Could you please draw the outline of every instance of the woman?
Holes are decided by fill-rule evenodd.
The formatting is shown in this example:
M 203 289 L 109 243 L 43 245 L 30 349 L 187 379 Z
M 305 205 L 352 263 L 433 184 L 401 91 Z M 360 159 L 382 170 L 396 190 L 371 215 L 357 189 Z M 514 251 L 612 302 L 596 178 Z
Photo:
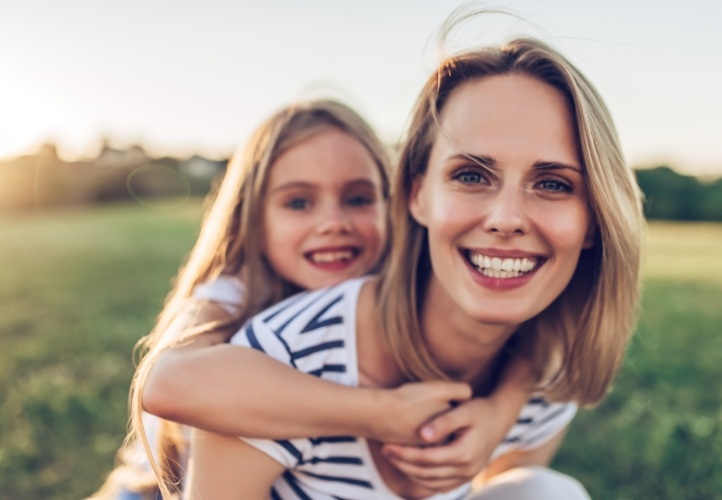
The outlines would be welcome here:
M 491 392 L 503 367 L 515 356 L 531 356 L 538 375 L 539 394 L 523 408 L 517 423 L 484 472 L 480 490 L 490 492 L 499 481 L 521 471 L 546 477 L 550 499 L 582 494 L 569 478 L 544 473 L 578 404 L 594 404 L 602 398 L 619 367 L 636 315 L 643 220 L 639 192 L 631 172 L 625 167 L 611 118 L 596 90 L 576 68 L 553 49 L 536 40 L 518 39 L 501 46 L 461 53 L 444 61 L 422 90 L 392 187 L 392 219 L 394 239 L 387 265 L 377 279 L 357 280 L 291 299 L 252 319 L 231 341 L 263 351 L 301 371 L 344 365 L 335 378 L 340 384 L 390 388 L 411 380 L 448 379 L 469 383 L 478 396 Z M 395 452 L 366 439 L 240 440 L 196 430 L 193 440 L 188 498 L 267 498 L 270 488 L 272 498 L 423 498 L 435 493 L 408 480 L 415 466 L 399 462 Z M 468 493 L 468 485 L 431 498 L 458 498 Z

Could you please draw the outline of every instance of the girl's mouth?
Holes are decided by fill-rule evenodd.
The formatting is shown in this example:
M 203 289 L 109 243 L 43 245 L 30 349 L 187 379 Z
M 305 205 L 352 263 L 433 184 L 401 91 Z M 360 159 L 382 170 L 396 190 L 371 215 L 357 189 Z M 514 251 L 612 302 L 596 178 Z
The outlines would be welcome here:
M 344 248 L 340 249 L 311 251 L 306 253 L 306 258 L 315 264 L 330 264 L 342 262 L 347 262 L 355 259 L 359 252 L 359 250 L 354 248 Z
M 503 258 L 494 256 L 490 256 L 468 250 L 462 252 L 466 259 L 478 272 L 484 276 L 492 278 L 515 278 L 529 273 L 535 270 L 542 263 L 542 259 L 538 257 L 508 258 Z

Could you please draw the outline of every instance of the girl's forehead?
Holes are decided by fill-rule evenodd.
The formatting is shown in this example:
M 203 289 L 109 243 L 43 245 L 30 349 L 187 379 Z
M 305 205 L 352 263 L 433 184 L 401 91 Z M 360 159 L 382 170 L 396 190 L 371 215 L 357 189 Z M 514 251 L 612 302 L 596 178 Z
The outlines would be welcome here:
M 315 183 L 323 185 L 331 183 L 347 182 L 349 180 L 368 179 L 374 183 L 382 184 L 382 171 L 369 151 L 358 139 L 347 133 L 334 128 L 328 128 L 307 138 L 287 150 L 272 163 L 268 177 L 268 184 L 273 190 L 273 186 L 294 183 Z

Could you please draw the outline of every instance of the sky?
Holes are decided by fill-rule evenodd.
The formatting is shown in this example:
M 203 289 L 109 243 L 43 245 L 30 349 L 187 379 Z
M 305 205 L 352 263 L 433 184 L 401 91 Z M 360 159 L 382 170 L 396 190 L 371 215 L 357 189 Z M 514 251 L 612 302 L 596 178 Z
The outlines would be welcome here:
M 55 142 L 62 157 L 70 160 L 95 156 L 104 140 L 117 149 L 139 144 L 153 155 L 226 157 L 242 144 L 256 125 L 281 106 L 300 98 L 332 96 L 344 100 L 364 115 L 388 143 L 401 138 L 415 97 L 440 58 L 433 38 L 442 22 L 461 2 L 438 0 L 196 0 L 64 0 L 0 0 L 0 158 L 33 152 L 43 143 Z M 628 162 L 637 168 L 667 164 L 682 172 L 707 176 L 722 176 L 722 29 L 722 3 L 699 0 L 506 0 L 492 4 L 515 10 L 526 22 L 490 15 L 467 26 L 455 41 L 460 46 L 497 41 L 512 34 L 534 34 L 560 49 L 594 82 L 612 111 Z

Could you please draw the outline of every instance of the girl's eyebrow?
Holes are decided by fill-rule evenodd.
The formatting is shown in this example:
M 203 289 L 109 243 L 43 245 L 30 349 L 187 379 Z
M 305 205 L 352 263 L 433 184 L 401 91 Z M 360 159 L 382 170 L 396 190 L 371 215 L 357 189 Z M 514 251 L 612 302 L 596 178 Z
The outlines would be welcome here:
M 292 181 L 281 184 L 270 190 L 269 194 L 288 190 L 295 189 L 314 189 L 316 186 L 316 184 L 308 182 L 302 181 Z
M 292 181 L 286 182 L 276 187 L 269 191 L 269 194 L 286 191 L 288 190 L 299 189 L 313 190 L 320 188 L 317 183 L 302 181 Z M 343 187 L 344 189 L 359 187 L 375 188 L 376 184 L 368 178 L 359 178 L 358 179 L 354 179 L 344 182 Z
M 344 183 L 344 188 L 369 188 L 376 189 L 377 184 L 369 179 L 365 178 L 358 178 L 360 179 L 355 179 L 348 181 Z

